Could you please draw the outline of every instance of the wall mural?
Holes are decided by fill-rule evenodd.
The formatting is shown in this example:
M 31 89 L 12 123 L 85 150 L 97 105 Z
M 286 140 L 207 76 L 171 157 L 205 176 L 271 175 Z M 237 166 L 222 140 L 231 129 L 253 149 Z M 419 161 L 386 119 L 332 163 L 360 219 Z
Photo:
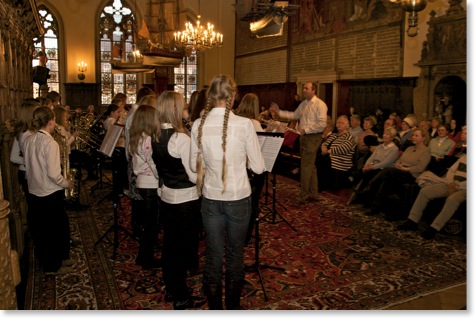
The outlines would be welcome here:
M 374 27 L 385 26 L 390 23 L 399 22 L 404 17 L 403 12 L 399 5 L 396 5 L 386 0 L 351 0 L 347 1 L 335 0 L 301 0 L 298 14 L 292 16 L 291 21 L 292 41 L 297 42 L 304 41 L 320 37 L 335 35 L 344 32 L 351 32 Z

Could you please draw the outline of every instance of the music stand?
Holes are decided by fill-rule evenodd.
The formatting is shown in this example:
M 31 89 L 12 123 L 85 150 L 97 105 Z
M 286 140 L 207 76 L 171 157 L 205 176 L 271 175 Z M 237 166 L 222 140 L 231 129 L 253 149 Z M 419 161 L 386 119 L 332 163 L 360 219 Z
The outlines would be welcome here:
M 263 139 L 263 141 L 260 140 L 262 152 L 264 157 L 266 161 L 266 170 L 270 172 L 272 171 L 276 159 L 280 151 L 283 139 L 283 133 L 267 132 L 257 132 L 258 137 Z M 262 219 L 265 220 L 270 216 L 272 216 L 272 220 L 267 222 L 274 224 L 279 223 L 283 221 L 288 225 L 296 232 L 298 231 L 277 211 L 276 207 L 276 203 L 277 203 L 286 210 L 288 210 L 281 203 L 277 201 L 276 196 L 276 173 L 272 172 L 273 177 L 271 183 L 272 181 L 272 208 L 268 213 L 264 215 Z M 266 175 L 266 207 L 267 209 L 268 182 L 268 178 Z M 280 219 L 280 221 L 277 221 L 277 215 Z M 281 139 L 280 142 L 275 142 L 279 139 Z M 268 145 L 265 143 L 269 141 Z M 277 139 L 274 137 L 278 137 Z
M 95 247 L 105 239 L 109 240 L 109 243 L 113 245 L 113 254 L 112 259 L 116 259 L 117 251 L 120 242 L 127 237 L 129 237 L 137 241 L 138 240 L 133 234 L 118 223 L 118 218 L 117 203 L 113 201 L 113 223 L 104 234 L 103 233 L 95 243 Z M 119 234 L 119 229 L 126 235 L 119 242 Z M 108 236 L 112 231 L 114 236 L 113 241 L 112 242 Z
M 96 158 L 98 161 L 97 165 L 99 177 L 98 181 L 91 188 L 91 196 L 95 191 L 97 189 L 104 189 L 109 187 L 112 186 L 111 180 L 103 173 L 104 154 L 98 152 Z M 107 182 L 102 179 L 107 179 Z
M 285 268 L 276 267 L 268 265 L 262 265 L 260 264 L 259 253 L 260 236 L 259 231 L 260 217 L 258 215 L 254 221 L 255 223 L 255 261 L 252 265 L 246 266 L 245 267 L 245 271 L 250 271 L 250 272 L 254 271 L 257 272 L 262 288 L 263 293 L 264 295 L 265 301 L 268 301 L 267 293 L 266 292 L 264 283 L 261 272 L 261 269 L 267 269 L 278 270 L 284 272 L 285 272 Z

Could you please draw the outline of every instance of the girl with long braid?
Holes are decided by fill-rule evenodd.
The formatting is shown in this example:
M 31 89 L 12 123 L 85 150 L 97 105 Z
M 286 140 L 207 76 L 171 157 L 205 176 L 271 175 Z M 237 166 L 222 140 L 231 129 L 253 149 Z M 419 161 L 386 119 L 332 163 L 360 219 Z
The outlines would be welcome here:
M 206 106 L 202 117 L 194 122 L 191 133 L 191 169 L 197 172 L 197 183 L 198 191 L 202 196 L 201 213 L 206 234 L 206 260 L 203 277 L 203 285 L 210 309 L 223 309 L 222 300 L 222 276 L 223 254 L 225 254 L 225 298 L 226 310 L 240 309 L 240 298 L 245 274 L 244 270 L 243 249 L 251 213 L 251 186 L 247 175 L 246 166 L 258 175 L 265 171 L 265 163 L 260 148 L 257 136 L 251 120 L 236 115 L 231 111 L 236 93 L 236 85 L 233 79 L 226 75 L 219 75 L 213 79 L 208 90 L 208 97 Z

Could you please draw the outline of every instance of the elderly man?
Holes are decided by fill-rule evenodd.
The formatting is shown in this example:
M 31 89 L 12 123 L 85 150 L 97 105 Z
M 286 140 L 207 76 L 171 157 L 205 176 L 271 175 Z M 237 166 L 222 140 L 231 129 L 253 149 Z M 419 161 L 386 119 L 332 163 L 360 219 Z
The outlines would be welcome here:
M 317 152 L 322 143 L 322 133 L 327 124 L 327 114 L 328 108 L 326 104 L 316 96 L 316 84 L 309 82 L 304 85 L 303 92 L 304 99 L 294 112 L 280 110 L 276 103 L 271 103 L 270 111 L 276 114 L 280 117 L 290 120 L 300 120 L 299 124 L 299 128 L 301 148 L 301 153 L 300 176 L 301 186 L 300 193 L 296 199 L 299 203 L 304 204 L 309 201 L 314 200 L 318 200 L 318 188 L 317 173 L 315 163 Z

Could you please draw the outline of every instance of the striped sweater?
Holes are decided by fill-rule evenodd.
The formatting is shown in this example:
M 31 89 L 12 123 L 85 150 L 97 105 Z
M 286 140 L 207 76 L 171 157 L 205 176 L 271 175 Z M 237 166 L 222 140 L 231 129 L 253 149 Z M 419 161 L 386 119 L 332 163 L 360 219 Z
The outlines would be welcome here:
M 338 170 L 345 171 L 350 170 L 353 166 L 353 156 L 355 152 L 356 147 L 356 143 L 354 137 L 348 132 L 341 135 L 337 134 L 331 134 L 325 141 L 323 145 L 329 149 L 329 154 L 331 161 L 331 168 Z

